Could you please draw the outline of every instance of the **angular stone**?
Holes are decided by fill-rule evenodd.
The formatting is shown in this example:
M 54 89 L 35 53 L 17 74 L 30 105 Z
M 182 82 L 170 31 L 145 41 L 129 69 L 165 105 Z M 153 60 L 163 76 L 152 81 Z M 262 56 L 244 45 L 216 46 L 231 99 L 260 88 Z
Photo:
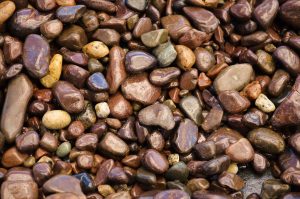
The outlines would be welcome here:
M 154 30 L 143 34 L 141 37 L 141 39 L 144 45 L 145 45 L 152 48 L 158 46 L 160 44 L 167 42 L 168 38 L 168 31 L 165 29 L 157 29 L 159 30 Z
M 99 149 L 104 153 L 111 156 L 117 156 L 121 157 L 126 156 L 129 152 L 129 148 L 127 144 L 120 138 L 116 135 L 112 133 L 108 132 L 100 142 L 99 145 Z
M 177 53 L 174 47 L 170 41 L 162 44 L 161 44 L 153 50 L 153 54 L 157 57 L 158 61 L 158 63 L 161 65 L 159 66 L 165 67 L 171 65 L 174 60 L 175 62 L 176 56 L 177 58 Z
M 198 126 L 201 125 L 202 119 L 202 108 L 199 101 L 196 97 L 192 96 L 188 96 L 181 99 L 179 106 L 180 104 L 180 107 L 191 120 L 195 122 Z

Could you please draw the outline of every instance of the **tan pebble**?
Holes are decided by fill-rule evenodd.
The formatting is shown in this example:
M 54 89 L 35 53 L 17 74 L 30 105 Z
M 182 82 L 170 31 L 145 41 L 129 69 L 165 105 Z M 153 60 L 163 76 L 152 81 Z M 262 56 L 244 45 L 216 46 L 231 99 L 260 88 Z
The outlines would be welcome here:
M 98 187 L 98 191 L 102 196 L 106 197 L 111 194 L 115 193 L 114 189 L 109 185 L 99 185 Z
M 52 88 L 56 82 L 60 79 L 62 69 L 62 65 L 63 59 L 62 55 L 58 54 L 55 54 L 51 60 L 49 67 L 49 70 L 47 75 L 40 79 L 41 84 L 47 88 Z
M 108 55 L 109 51 L 108 47 L 102 42 L 98 41 L 94 41 L 85 45 L 82 50 L 83 50 L 83 52 L 89 56 L 89 57 L 98 59 L 103 57 L 107 55 Z
M 76 4 L 75 0 L 56 0 L 56 3 L 60 6 L 71 6 L 76 5 Z
M 176 45 L 175 48 L 177 52 L 177 60 L 176 62 L 179 67 L 184 70 L 189 70 L 195 63 L 196 59 L 195 55 L 191 49 L 183 45 Z
M 227 172 L 234 174 L 237 174 L 238 172 L 238 168 L 237 163 L 231 163 L 227 170 Z
M 49 129 L 62 129 L 66 127 L 70 124 L 71 120 L 71 118 L 69 114 L 65 111 L 61 110 L 53 110 L 45 113 L 42 119 L 42 122 L 45 127 Z
M 13 3 L 15 2 L 9 1 L 4 1 L 0 3 L 0 25 L 4 23 L 4 22 L 10 18 L 14 12 L 16 8 L 15 4 Z
M 173 165 L 179 162 L 180 161 L 179 156 L 178 154 L 170 154 L 168 157 L 168 161 L 170 165 Z

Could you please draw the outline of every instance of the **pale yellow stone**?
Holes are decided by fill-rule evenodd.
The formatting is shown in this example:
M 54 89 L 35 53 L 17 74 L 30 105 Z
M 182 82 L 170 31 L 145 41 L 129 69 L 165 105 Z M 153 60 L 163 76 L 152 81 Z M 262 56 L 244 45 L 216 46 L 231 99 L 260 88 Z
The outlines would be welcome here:
M 41 84 L 45 87 L 48 88 L 52 88 L 54 85 L 60 78 L 62 70 L 62 65 L 63 59 L 62 55 L 58 54 L 55 54 L 52 58 L 50 62 L 49 69 L 47 75 L 40 79 Z
M 54 162 L 50 157 L 46 156 L 42 156 L 38 161 L 38 163 L 49 163 L 52 167 L 54 164 Z
M 262 94 L 260 94 L 257 99 L 256 98 L 255 104 L 260 110 L 266 113 L 269 113 L 275 111 L 276 108 L 272 101 L 270 101 L 266 95 Z
M 75 0 L 56 0 L 56 3 L 60 6 L 72 6 L 76 5 L 76 4 Z
M 94 41 L 87 44 L 82 48 L 83 52 L 89 56 L 89 57 L 98 59 L 104 57 L 109 54 L 109 48 L 102 42 L 98 41 Z
M 42 119 L 42 123 L 46 128 L 55 130 L 56 129 L 62 129 L 66 127 L 70 124 L 71 120 L 71 118 L 69 114 L 65 111 L 61 110 L 53 110 L 45 113 Z
M 4 1 L 0 3 L 0 25 L 2 24 L 11 17 L 14 12 L 16 8 L 15 4 L 13 3 L 15 2 L 9 1 Z
M 98 191 L 102 196 L 106 197 L 111 194 L 115 193 L 115 190 L 109 185 L 99 185 L 98 187 Z
M 168 157 L 168 159 L 169 165 L 173 165 L 179 162 L 180 161 L 179 154 L 170 154 Z
M 227 170 L 227 172 L 234 174 L 237 174 L 238 172 L 238 168 L 237 163 L 231 163 Z
M 179 67 L 184 70 L 190 70 L 195 63 L 196 59 L 194 52 L 189 48 L 183 45 L 177 45 L 176 44 L 175 49 L 177 53 L 177 58 L 176 62 Z
M 30 156 L 24 161 L 23 165 L 28 168 L 32 167 L 36 162 L 35 157 L 34 156 Z

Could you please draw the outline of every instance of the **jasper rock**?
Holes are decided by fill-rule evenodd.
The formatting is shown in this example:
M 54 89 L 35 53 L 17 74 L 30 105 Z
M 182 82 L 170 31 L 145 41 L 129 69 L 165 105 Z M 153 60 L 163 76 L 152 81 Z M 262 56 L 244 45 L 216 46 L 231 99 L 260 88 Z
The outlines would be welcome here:
M 180 15 L 167 15 L 169 16 L 162 17 L 161 20 L 162 26 L 166 29 L 167 29 L 172 39 L 176 40 L 175 41 L 179 39 L 183 34 L 191 29 L 193 29 L 192 28 L 189 22 L 184 16 Z
M 21 38 L 23 38 L 30 34 L 38 33 L 39 29 L 41 25 L 42 24 L 49 20 L 53 17 L 53 13 L 46 14 L 42 14 L 33 8 L 23 8 L 25 9 L 21 9 L 14 13 L 14 14 L 11 19 L 9 28 L 13 34 Z
M 3 166 L 8 168 L 13 167 L 15 167 L 20 165 L 24 163 L 24 162 L 28 156 L 28 154 L 22 153 L 18 151 L 16 147 L 12 147 L 12 148 L 7 149 L 4 153 L 2 157 L 2 158 L 1 162 Z
M 255 8 L 253 14 L 254 17 L 263 28 L 267 29 L 273 22 L 277 14 L 279 6 L 278 0 L 274 0 L 268 1 L 270 0 L 264 0 L 256 7 Z
M 59 7 L 56 11 L 56 15 L 59 20 L 64 23 L 74 23 L 80 19 L 86 10 L 86 6 L 84 5 L 77 5 L 73 6 L 65 6 Z
M 184 7 L 183 9 L 184 13 L 188 16 L 196 28 L 204 32 L 209 33 L 214 32 L 218 25 L 219 25 L 219 21 L 212 12 L 209 11 L 203 8 L 193 7 Z
M 71 51 L 64 47 L 60 49 L 61 54 L 62 53 L 64 61 L 81 66 L 85 66 L 88 65 L 89 58 L 88 57 L 88 56 L 83 53 Z
M 108 132 L 100 142 L 98 148 L 104 153 L 111 156 L 116 156 L 121 157 L 126 156 L 129 152 L 129 148 L 127 144 L 120 138 L 116 135 L 112 133 Z
M 63 30 L 63 31 L 60 35 L 57 41 L 62 46 L 75 51 L 81 50 L 83 46 L 87 44 L 88 40 L 85 32 L 84 29 L 79 26 L 75 25 L 71 25 L 71 26 Z
M 296 0 L 288 0 L 290 1 L 285 1 L 280 7 L 280 16 L 283 21 L 296 29 L 299 29 L 300 27 L 300 14 L 298 11 L 300 7 L 300 2 Z
M 272 154 L 278 154 L 284 151 L 285 147 L 285 143 L 282 136 L 278 133 L 270 129 L 266 128 L 258 128 L 253 130 L 248 133 L 248 138 L 250 142 L 254 145 L 254 147 L 264 152 Z
M 111 94 L 112 94 L 116 93 L 118 89 L 127 76 L 124 63 L 125 59 L 125 54 L 122 48 L 117 46 L 116 46 L 112 48 L 109 53 L 109 60 L 110 60 L 108 68 L 107 67 L 106 79 L 109 85 L 109 90 Z
M 284 65 L 287 69 L 288 70 L 294 74 L 299 74 L 300 72 L 300 59 L 296 52 L 295 52 L 290 48 L 286 46 L 281 46 L 277 48 L 273 54 L 274 58 L 276 59 Z
M 155 195 L 153 199 L 190 199 L 190 196 L 185 192 L 181 190 L 175 189 L 170 189 L 168 190 L 162 191 Z
M 175 123 L 172 112 L 171 111 L 168 106 L 165 106 L 167 105 L 156 103 L 158 104 L 155 104 L 148 106 L 140 111 L 138 115 L 139 120 L 142 124 L 147 125 L 152 125 L 159 126 L 164 129 L 169 130 L 173 129 L 175 125 Z
M 291 126 L 298 125 L 300 121 L 300 117 L 298 113 L 298 111 L 300 107 L 298 103 L 300 99 L 300 77 L 297 77 L 297 78 L 291 92 L 277 108 L 274 113 L 271 119 L 272 126 L 273 125 L 277 127 L 286 126 Z
M 234 90 L 239 91 L 245 87 L 250 81 L 254 74 L 253 67 L 249 64 L 237 64 L 230 66 L 221 71 L 216 78 L 213 83 L 215 89 L 219 94 L 221 91 L 230 90 Z
M 68 112 L 71 113 L 80 113 L 84 108 L 84 98 L 83 96 L 78 89 L 68 82 L 64 81 L 58 81 L 53 88 L 53 93 L 56 98 L 61 106 Z
M 28 103 L 33 93 L 33 86 L 31 82 L 27 76 L 22 74 L 17 76 L 9 82 L 6 96 L 2 111 L 1 120 L 1 130 L 6 137 L 6 141 L 10 143 L 15 141 L 16 136 L 21 132 L 23 125 L 26 111 Z
M 189 118 L 197 125 L 201 125 L 202 119 L 202 108 L 198 99 L 194 96 L 189 96 L 182 98 L 179 105 L 180 105 L 180 107 Z
M 16 168 L 14 168 L 9 170 L 6 175 L 6 180 L 2 183 L 1 188 L 1 198 L 6 199 L 20 199 L 18 198 L 27 199 L 38 199 L 39 194 L 38 193 L 38 186 L 33 179 L 32 175 L 30 171 L 24 168 L 20 167 Z
M 185 119 L 180 123 L 178 128 L 174 136 L 173 141 L 174 144 L 176 148 L 179 153 L 189 153 L 196 143 L 198 138 L 198 128 L 195 124 L 194 122 L 189 119 Z
M 25 67 L 32 76 L 36 78 L 40 78 L 46 75 L 48 71 L 50 59 L 50 49 L 49 44 L 45 39 L 40 36 L 36 34 L 32 34 L 26 37 L 23 49 L 23 62 L 25 66 Z
M 254 158 L 254 150 L 248 140 L 244 138 L 241 138 L 240 140 L 235 143 L 234 143 L 231 145 L 226 149 L 226 155 L 228 155 L 233 162 L 240 163 L 246 163 L 251 162 Z
M 230 113 L 239 113 L 246 110 L 250 105 L 250 101 L 245 97 L 240 95 L 237 91 L 233 90 L 226 90 L 228 91 L 223 91 L 219 93 L 218 97 L 221 103 L 226 110 Z
M 152 55 L 148 53 L 141 51 L 129 51 L 126 55 L 125 60 L 125 64 L 127 71 L 132 72 L 141 72 L 154 67 L 157 63 L 156 58 Z
M 145 73 L 140 73 L 142 74 L 133 75 L 129 77 L 122 83 L 122 87 L 121 88 L 125 98 L 129 100 L 136 101 L 141 103 L 145 105 L 152 104 L 159 98 L 161 94 L 161 90 L 160 87 L 155 87 L 157 86 L 152 85 L 148 79 L 148 75 Z
M 44 191 L 48 192 L 49 193 L 73 193 L 80 197 L 81 199 L 85 198 L 81 188 L 80 181 L 76 178 L 72 176 L 67 175 L 63 175 L 59 174 L 60 175 L 56 175 L 45 182 L 42 187 Z
M 149 170 L 157 174 L 161 174 L 167 171 L 169 167 L 168 161 L 167 161 L 166 157 L 157 151 L 153 149 L 148 149 L 144 154 L 141 161 L 142 161 L 143 166 Z

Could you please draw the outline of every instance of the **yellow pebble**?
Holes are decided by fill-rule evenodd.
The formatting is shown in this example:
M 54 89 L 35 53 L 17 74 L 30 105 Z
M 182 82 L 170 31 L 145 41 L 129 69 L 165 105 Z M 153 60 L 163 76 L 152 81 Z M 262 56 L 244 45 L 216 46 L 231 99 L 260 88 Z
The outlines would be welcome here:
M 49 67 L 49 71 L 47 75 L 40 79 L 41 84 L 47 88 L 52 88 L 54 85 L 60 78 L 62 70 L 62 63 L 63 59 L 62 55 L 58 54 L 55 54 L 51 60 Z
M 176 44 L 175 49 L 177 52 L 177 60 L 176 62 L 179 67 L 184 70 L 190 70 L 195 63 L 196 59 L 194 52 L 189 48 L 183 45 L 177 45 Z
M 15 4 L 13 3 L 15 2 L 9 1 L 4 1 L 0 3 L 0 25 L 4 23 L 8 18 L 9 20 L 9 18 L 14 12 L 16 8 Z
M 102 196 L 106 197 L 111 194 L 115 193 L 114 189 L 109 185 L 99 185 L 98 187 L 98 191 Z
M 60 6 L 72 6 L 76 5 L 76 4 L 75 0 L 56 0 L 56 3 Z
M 238 168 L 237 163 L 231 163 L 227 170 L 227 172 L 234 174 L 237 174 L 238 170 Z
M 42 122 L 43 124 L 46 128 L 55 130 L 56 129 L 62 129 L 66 127 L 70 124 L 71 120 L 71 118 L 69 114 L 65 111 L 61 110 L 53 110 L 45 113 L 42 119 Z
M 98 41 L 94 41 L 85 45 L 82 50 L 83 50 L 83 52 L 89 56 L 89 57 L 98 59 L 104 57 L 109 54 L 109 48 L 102 42 Z
M 36 162 L 35 157 L 34 156 L 30 156 L 24 161 L 23 165 L 28 168 L 32 167 Z

